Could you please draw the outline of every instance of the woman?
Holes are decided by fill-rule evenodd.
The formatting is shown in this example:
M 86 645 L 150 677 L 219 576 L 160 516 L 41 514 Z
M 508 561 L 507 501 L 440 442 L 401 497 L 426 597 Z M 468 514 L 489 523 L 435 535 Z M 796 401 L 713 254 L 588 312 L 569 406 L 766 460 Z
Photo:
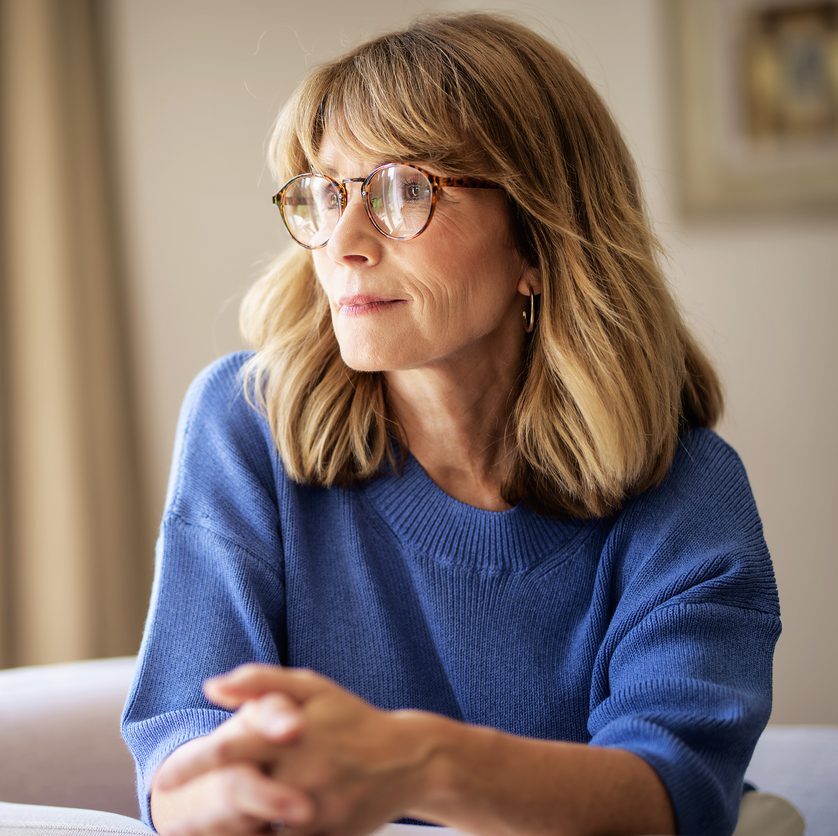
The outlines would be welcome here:
M 385 35 L 310 73 L 279 116 L 269 156 L 281 189 L 274 199 L 295 244 L 254 287 L 242 306 L 242 330 L 255 351 L 230 355 L 209 366 L 190 386 L 179 422 L 149 618 L 122 727 L 136 760 L 144 819 L 166 833 L 248 833 L 283 824 L 291 834 L 363 834 L 396 819 L 444 824 L 479 834 L 730 833 L 736 823 L 746 765 L 770 712 L 772 654 L 780 629 L 777 593 L 762 528 L 741 460 L 711 429 L 723 410 L 719 381 L 679 315 L 659 267 L 632 160 L 609 113 L 590 85 L 562 53 L 526 28 L 496 16 L 471 14 L 421 19 L 406 31 Z

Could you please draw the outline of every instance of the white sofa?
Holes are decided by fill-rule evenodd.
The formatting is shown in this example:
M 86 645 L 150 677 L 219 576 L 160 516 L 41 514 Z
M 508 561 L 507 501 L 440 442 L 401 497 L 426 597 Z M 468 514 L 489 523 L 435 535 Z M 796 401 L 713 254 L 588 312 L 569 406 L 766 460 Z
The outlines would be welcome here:
M 0 670 L 0 836 L 33 835 L 32 821 L 43 822 L 43 833 L 151 833 L 139 821 L 132 759 L 119 734 L 119 718 L 133 671 L 134 657 L 126 657 L 58 665 Z M 838 727 L 769 726 L 759 743 L 746 777 L 760 789 L 791 799 L 806 818 L 808 836 L 835 836 L 838 832 Z M 444 834 L 446 830 L 393 825 L 386 829 L 387 834 Z M 43 805 L 37 809 L 19 805 Z

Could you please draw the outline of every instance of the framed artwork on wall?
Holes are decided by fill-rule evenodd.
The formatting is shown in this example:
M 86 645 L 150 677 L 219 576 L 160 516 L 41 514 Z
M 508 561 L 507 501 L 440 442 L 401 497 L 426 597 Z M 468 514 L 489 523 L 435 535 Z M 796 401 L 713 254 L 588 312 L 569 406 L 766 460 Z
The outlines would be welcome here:
M 683 209 L 689 214 L 732 212 L 823 211 L 838 210 L 838 0 L 675 0 L 672 32 L 676 67 L 676 130 Z

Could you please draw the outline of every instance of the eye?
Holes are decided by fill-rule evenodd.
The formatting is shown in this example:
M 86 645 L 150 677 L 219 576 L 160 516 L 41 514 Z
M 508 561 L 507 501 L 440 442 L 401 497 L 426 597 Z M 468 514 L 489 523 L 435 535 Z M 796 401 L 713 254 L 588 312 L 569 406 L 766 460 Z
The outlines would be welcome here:
M 427 183 L 422 181 L 417 179 L 404 182 L 401 189 L 402 197 L 405 202 L 412 202 L 423 201 L 427 199 L 428 193 Z

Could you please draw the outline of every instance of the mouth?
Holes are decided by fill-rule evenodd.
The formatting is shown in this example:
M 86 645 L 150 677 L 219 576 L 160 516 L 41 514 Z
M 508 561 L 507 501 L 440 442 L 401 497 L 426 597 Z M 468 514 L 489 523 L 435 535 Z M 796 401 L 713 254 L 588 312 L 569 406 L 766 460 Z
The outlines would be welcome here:
M 341 315 L 354 316 L 384 312 L 395 308 L 405 303 L 408 300 L 364 295 L 357 295 L 350 297 L 342 297 L 338 303 L 338 310 Z

